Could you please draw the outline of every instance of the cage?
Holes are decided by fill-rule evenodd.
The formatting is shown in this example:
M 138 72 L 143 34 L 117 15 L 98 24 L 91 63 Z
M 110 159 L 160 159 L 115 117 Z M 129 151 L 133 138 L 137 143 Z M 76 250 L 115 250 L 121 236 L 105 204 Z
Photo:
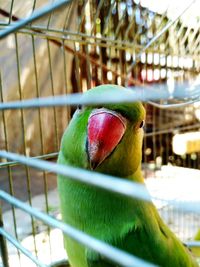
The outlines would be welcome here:
M 199 70 L 200 66 L 199 47 L 200 37 L 199 24 L 199 1 L 185 1 L 173 3 L 167 1 L 161 5 L 153 1 L 122 1 L 104 0 L 92 1 L 84 0 L 80 1 L 60 0 L 55 1 L 39 0 L 0 1 L 0 94 L 1 99 L 0 130 L 0 174 L 0 197 L 1 201 L 0 214 L 0 243 L 1 257 L 0 266 L 56 266 L 56 261 L 65 264 L 66 256 L 63 246 L 62 231 L 67 232 L 74 231 L 55 219 L 60 219 L 59 205 L 56 181 L 56 173 L 60 172 L 55 165 L 60 145 L 61 137 L 78 104 L 83 102 L 79 94 L 95 86 L 102 84 L 117 84 L 129 87 L 136 92 L 136 99 L 143 100 L 147 113 L 143 149 L 143 171 L 148 190 L 159 199 L 155 203 L 162 217 L 179 238 L 189 246 L 197 246 L 198 242 L 192 242 L 200 225 L 199 205 L 200 199 L 198 191 L 200 187 L 200 140 L 199 133 L 200 127 Z M 125 258 L 121 257 L 122 263 L 127 266 Z

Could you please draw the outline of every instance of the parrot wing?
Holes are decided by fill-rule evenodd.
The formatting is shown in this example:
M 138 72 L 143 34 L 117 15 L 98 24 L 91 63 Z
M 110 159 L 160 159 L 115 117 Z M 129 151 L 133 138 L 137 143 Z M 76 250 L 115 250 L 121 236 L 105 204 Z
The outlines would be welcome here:
M 147 229 L 144 224 L 142 227 L 138 227 L 131 230 L 121 238 L 116 241 L 112 245 L 137 257 L 160 266 L 165 267 L 197 267 L 198 265 L 195 260 L 191 256 L 191 252 L 182 244 L 162 221 L 160 221 L 159 230 L 157 233 L 149 232 L 149 228 Z M 97 253 L 88 249 L 86 255 L 87 259 L 88 267 L 118 267 L 118 264 L 112 263 L 108 260 L 102 257 Z

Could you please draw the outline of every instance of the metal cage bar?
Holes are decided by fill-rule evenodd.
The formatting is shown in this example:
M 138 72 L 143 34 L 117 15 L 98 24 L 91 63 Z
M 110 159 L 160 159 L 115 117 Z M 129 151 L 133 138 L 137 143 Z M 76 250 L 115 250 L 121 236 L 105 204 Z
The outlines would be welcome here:
M 35 217 L 43 221 L 53 227 L 56 227 L 62 230 L 66 234 L 79 242 L 96 251 L 107 258 L 110 259 L 114 262 L 123 266 L 128 266 L 137 267 L 135 266 L 152 267 L 157 265 L 149 263 L 145 262 L 145 261 L 134 256 L 124 252 L 107 244 L 88 235 L 78 230 L 67 224 L 65 224 L 49 216 L 34 209 L 15 198 L 10 196 L 6 193 L 0 190 L 0 198 L 7 201 Z
M 56 1 L 41 8 L 37 8 L 38 0 L 32 1 L 29 16 L 25 18 L 16 15 L 14 5 L 16 1 L 12 0 L 9 7 L 8 11 L 0 7 L 0 14 L 6 19 L 1 23 L 0 40 L 7 43 L 11 46 L 14 39 L 16 59 L 15 66 L 20 100 L 16 97 L 10 98 L 5 94 L 6 84 L 5 78 L 1 78 L 0 85 L 1 102 L 0 109 L 2 113 L 3 131 L 5 142 L 2 147 L 7 151 L 0 151 L 0 157 L 4 160 L 0 164 L 0 169 L 6 167 L 8 172 L 10 195 L 0 190 L 0 198 L 11 204 L 14 229 L 14 238 L 5 230 L 0 217 L 0 246 L 5 267 L 9 266 L 6 244 L 6 240 L 12 242 L 17 249 L 19 260 L 22 252 L 40 266 L 46 266 L 37 259 L 37 243 L 34 239 L 34 254 L 21 245 L 18 235 L 18 225 L 15 207 L 21 208 L 31 216 L 32 232 L 34 237 L 36 218 L 43 220 L 47 226 L 49 248 L 51 252 L 50 227 L 57 227 L 77 240 L 101 253 L 105 256 L 124 266 L 154 266 L 121 251 L 112 248 L 62 223 L 51 217 L 48 195 L 48 172 L 57 173 L 109 190 L 134 198 L 150 201 L 151 197 L 142 186 L 124 181 L 108 176 L 92 173 L 96 179 L 90 179 L 90 172 L 73 168 L 67 166 L 63 167 L 40 159 L 55 160 L 59 146 L 60 135 L 63 129 L 60 116 L 61 111 L 66 115 L 64 124 L 68 123 L 76 105 L 96 105 L 104 103 L 111 103 L 130 102 L 139 100 L 145 102 L 146 109 L 150 109 L 152 117 L 146 124 L 152 130 L 145 133 L 144 146 L 144 151 L 149 150 L 149 140 L 153 140 L 152 153 L 156 169 L 160 166 L 155 161 L 159 156 L 167 162 L 175 156 L 169 147 L 163 141 L 163 137 L 169 140 L 175 131 L 184 132 L 200 129 L 199 121 L 195 120 L 192 125 L 188 124 L 180 125 L 178 113 L 182 112 L 185 117 L 195 113 L 191 105 L 200 101 L 200 90 L 199 83 L 189 82 L 197 79 L 200 66 L 199 43 L 199 22 L 194 26 L 186 26 L 181 21 L 183 14 L 187 13 L 196 1 L 192 0 L 185 7 L 178 11 L 172 19 L 168 18 L 168 6 L 162 14 L 158 14 L 134 1 L 128 1 L 123 7 L 120 1 L 104 1 Z M 30 110 L 36 108 L 37 115 L 37 125 L 39 132 L 39 155 L 31 158 L 8 152 L 11 148 L 10 143 L 10 133 L 6 116 L 13 110 L 19 110 L 19 123 L 22 127 L 22 152 L 26 156 L 28 147 L 26 137 L 26 115 Z M 24 59 L 20 54 L 19 41 L 21 37 L 30 42 L 29 52 L 32 56 L 32 70 L 33 74 L 32 88 L 36 95 L 26 99 L 23 84 L 23 71 L 21 64 Z M 102 98 L 92 98 L 83 96 L 81 92 L 97 84 L 110 82 L 122 85 L 126 83 L 132 90 L 131 94 L 107 95 Z M 181 228 L 186 226 L 179 215 L 188 212 L 193 212 L 196 216 L 200 214 L 200 209 L 192 203 L 181 201 L 156 198 L 164 203 L 160 213 L 168 212 L 172 216 L 176 216 Z M 45 208 L 44 213 L 36 210 L 32 206 L 32 193 L 30 167 L 37 168 L 42 171 L 42 176 L 44 188 Z M 21 166 L 25 168 L 29 205 L 25 204 L 15 197 L 15 189 L 13 185 L 13 166 Z M 46 151 L 45 146 L 46 137 L 43 124 L 45 115 L 44 108 L 53 113 L 52 132 L 55 136 L 51 141 L 56 152 Z M 40 75 L 41 69 L 38 56 L 39 52 L 38 46 L 45 44 L 43 59 L 45 64 L 45 54 L 48 61 L 47 68 L 50 76 L 44 81 L 49 83 L 49 96 L 43 95 L 44 82 Z M 56 83 L 58 79 L 54 77 L 54 64 L 58 62 L 61 58 L 58 65 L 62 65 L 63 90 L 57 96 Z M 198 153 L 193 164 L 190 154 L 182 160 L 184 166 L 191 166 L 198 169 L 200 162 L 200 157 Z M 173 92 L 170 91 L 170 87 L 166 82 L 169 76 L 173 76 L 182 71 L 181 75 L 177 76 Z M 55 16 L 54 11 L 60 12 L 63 18 L 59 25 L 54 24 Z M 150 157 L 147 152 L 143 157 L 146 164 Z M 70 76 L 68 65 L 72 66 L 74 74 Z M 186 243 L 190 246 L 199 246 L 198 242 Z M 152 76 L 152 80 L 148 84 L 149 72 Z M 170 34 L 175 36 L 174 41 L 169 38 Z M 166 145 L 166 154 L 161 150 Z M 39 18 L 42 23 L 35 23 Z M 1 74 L 5 71 L 2 66 Z

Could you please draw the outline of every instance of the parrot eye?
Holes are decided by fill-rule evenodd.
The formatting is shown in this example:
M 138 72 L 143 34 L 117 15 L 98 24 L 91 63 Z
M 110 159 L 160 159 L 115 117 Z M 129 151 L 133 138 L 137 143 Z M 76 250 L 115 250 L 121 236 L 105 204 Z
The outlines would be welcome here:
M 143 120 L 138 122 L 137 122 L 135 126 L 134 127 L 135 130 L 138 130 L 144 127 L 145 123 L 145 120 Z
M 77 107 L 77 109 L 82 109 L 82 105 L 79 104 Z
M 145 122 L 146 121 L 142 120 L 139 126 L 139 128 L 143 128 L 145 124 Z

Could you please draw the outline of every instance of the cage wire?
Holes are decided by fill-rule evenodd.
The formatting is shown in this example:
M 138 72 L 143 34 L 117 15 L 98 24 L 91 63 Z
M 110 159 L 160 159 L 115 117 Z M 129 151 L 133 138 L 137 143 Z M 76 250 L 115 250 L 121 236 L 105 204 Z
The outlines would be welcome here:
M 1 201 L 0 214 L 0 245 L 1 257 L 0 266 L 49 266 L 66 259 L 61 231 L 122 266 L 155 266 L 151 264 L 108 245 L 62 222 L 60 217 L 56 183 L 56 174 L 62 174 L 87 183 L 131 197 L 136 197 L 146 201 L 152 200 L 142 186 L 116 178 L 67 166 L 61 168 L 56 163 L 61 137 L 77 105 L 81 105 L 117 102 L 128 102 L 140 100 L 144 103 L 147 113 L 143 150 L 143 171 L 147 186 L 162 217 L 176 235 L 190 247 L 199 247 L 199 241 L 194 242 L 195 233 L 200 227 L 200 200 L 199 196 L 200 180 L 200 84 L 199 80 L 200 54 L 199 5 L 198 1 L 185 1 L 174 3 L 167 1 L 160 6 L 157 1 L 102 1 L 80 1 L 12 0 L 0 2 L 0 108 L 1 112 L 0 119 L 0 197 Z M 130 94 L 106 95 L 102 98 L 85 97 L 82 93 L 91 87 L 108 83 L 123 85 L 132 89 Z

